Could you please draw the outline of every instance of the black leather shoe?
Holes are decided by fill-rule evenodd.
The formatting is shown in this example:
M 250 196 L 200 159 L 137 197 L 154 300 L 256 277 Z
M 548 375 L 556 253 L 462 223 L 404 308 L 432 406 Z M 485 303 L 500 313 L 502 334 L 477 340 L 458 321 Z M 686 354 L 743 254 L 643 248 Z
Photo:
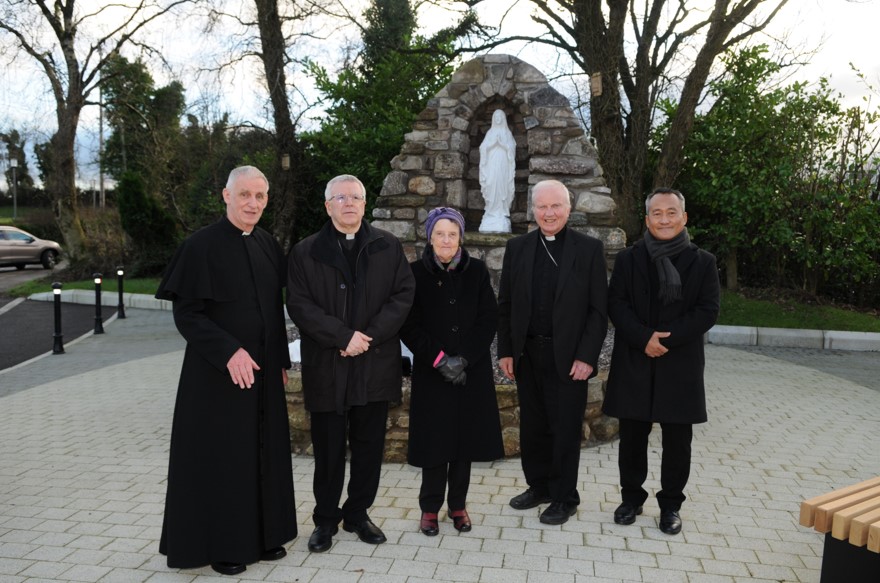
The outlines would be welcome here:
M 460 532 L 470 532 L 472 529 L 472 524 L 466 509 L 462 509 L 448 512 L 450 518 L 453 520 L 453 524 L 455 529 Z
M 638 506 L 624 501 L 614 512 L 614 521 L 616 524 L 627 525 L 632 524 L 636 521 L 636 516 L 641 514 L 643 510 L 643 506 Z
M 674 510 L 661 510 L 661 514 L 660 518 L 659 527 L 662 532 L 666 534 L 673 535 L 678 534 L 682 528 L 682 522 L 678 511 Z
M 509 503 L 512 508 L 519 510 L 524 510 L 534 508 L 541 504 L 552 502 L 552 498 L 547 494 L 540 494 L 529 488 L 524 492 L 512 498 Z
M 356 534 L 361 541 L 371 544 L 382 544 L 387 540 L 384 534 L 376 525 L 372 523 L 370 518 L 358 523 L 351 523 L 343 522 L 343 529 L 348 532 L 352 532 Z
M 238 563 L 223 562 L 211 563 L 212 570 L 224 575 L 236 575 L 246 571 L 246 565 Z
M 541 514 L 539 519 L 541 523 L 555 525 L 563 524 L 568 521 L 569 517 L 576 513 L 577 507 L 575 504 L 553 501 Z
M 272 561 L 279 560 L 285 557 L 287 553 L 284 547 L 277 547 L 264 551 L 261 555 L 261 560 L 266 561 Z
M 308 549 L 312 552 L 324 552 L 330 549 L 332 545 L 332 537 L 338 532 L 338 528 L 335 526 L 328 526 L 320 525 L 315 528 L 308 541 Z
M 439 532 L 438 516 L 437 513 L 433 513 L 423 512 L 420 521 L 420 529 L 423 534 L 427 536 L 436 536 Z

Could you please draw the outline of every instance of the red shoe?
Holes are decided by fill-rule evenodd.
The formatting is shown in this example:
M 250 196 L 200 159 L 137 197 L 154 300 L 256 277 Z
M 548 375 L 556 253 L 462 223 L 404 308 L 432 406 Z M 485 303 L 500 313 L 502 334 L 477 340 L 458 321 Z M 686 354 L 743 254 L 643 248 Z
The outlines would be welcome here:
M 431 513 L 423 512 L 420 521 L 420 531 L 427 536 L 436 536 L 439 532 L 438 517 L 437 513 Z
M 448 512 L 453 521 L 455 529 L 461 532 L 467 532 L 471 531 L 472 525 L 466 509 L 459 510 L 455 510 Z

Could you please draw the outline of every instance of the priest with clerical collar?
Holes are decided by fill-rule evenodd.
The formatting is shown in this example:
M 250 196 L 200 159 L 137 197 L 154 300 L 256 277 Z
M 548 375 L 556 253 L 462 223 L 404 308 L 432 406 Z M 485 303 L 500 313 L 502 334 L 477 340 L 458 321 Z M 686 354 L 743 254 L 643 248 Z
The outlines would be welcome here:
M 330 219 L 320 231 L 302 240 L 289 252 L 287 309 L 301 335 L 302 375 L 305 408 L 309 411 L 315 461 L 313 531 L 307 547 L 313 552 L 328 551 L 341 521 L 344 530 L 355 533 L 364 543 L 382 544 L 387 538 L 367 514 L 377 494 L 383 456 L 388 404 L 401 400 L 401 353 L 399 331 L 406 319 L 414 298 L 415 283 L 400 242 L 394 236 L 363 221 L 367 194 L 361 181 L 353 175 L 339 175 L 328 182 L 325 192 L 325 207 Z M 351 470 L 346 502 L 339 505 L 345 478 L 346 448 L 351 452 Z
M 564 184 L 553 179 L 537 183 L 532 190 L 532 209 L 538 229 L 509 240 L 505 250 L 499 293 L 498 359 L 501 370 L 510 379 L 516 381 L 520 410 L 520 437 L 521 461 L 528 489 L 510 500 L 510 505 L 519 511 L 549 503 L 540 516 L 541 523 L 562 524 L 576 513 L 580 498 L 576 488 L 583 422 L 587 399 L 587 380 L 597 373 L 599 355 L 607 330 L 607 272 L 602 243 L 596 239 L 566 227 L 571 208 L 570 195 Z
M 277 241 L 257 224 L 268 202 L 268 180 L 258 168 L 244 165 L 231 171 L 223 196 L 227 214 L 217 222 L 194 233 L 182 243 L 165 272 L 155 297 L 172 301 L 175 325 L 187 342 L 174 409 L 165 511 L 159 548 L 171 568 L 194 568 L 210 564 L 215 571 L 228 575 L 241 574 L 251 562 L 282 559 L 286 554 L 284 545 L 297 536 L 288 421 L 284 388 L 290 363 L 281 292 L 286 280 L 284 255 Z

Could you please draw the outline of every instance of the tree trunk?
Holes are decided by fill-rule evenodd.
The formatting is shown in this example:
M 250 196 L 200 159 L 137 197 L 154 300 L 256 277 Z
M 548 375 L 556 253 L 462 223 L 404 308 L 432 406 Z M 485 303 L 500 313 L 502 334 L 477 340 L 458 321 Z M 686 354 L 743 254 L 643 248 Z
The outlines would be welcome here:
M 602 2 L 598 0 L 583 0 L 572 4 L 575 17 L 575 42 L 578 54 L 585 66 L 585 74 L 601 73 L 601 94 L 590 96 L 591 135 L 596 139 L 600 162 L 613 199 L 617 205 L 616 213 L 621 227 L 631 240 L 639 235 L 641 228 L 639 218 L 638 201 L 641 197 L 641 178 L 644 167 L 638 164 L 644 158 L 632 158 L 628 153 L 632 145 L 626 133 L 621 106 L 620 68 L 624 57 L 623 43 L 628 1 L 608 0 L 609 12 L 607 26 L 603 14 Z
M 46 189 L 52 199 L 56 221 L 65 241 L 65 252 L 70 260 L 75 261 L 83 257 L 86 246 L 85 234 L 79 217 L 76 184 L 75 138 L 78 124 L 79 108 L 67 107 L 57 113 L 58 128 L 50 141 L 52 171 L 46 173 Z
M 739 288 L 738 281 L 737 258 L 737 249 L 731 249 L 726 258 L 726 288 L 731 291 L 737 291 Z
M 295 127 L 292 121 L 286 85 L 285 65 L 286 61 L 286 48 L 278 8 L 277 0 L 255 0 L 258 16 L 260 37 L 262 49 L 261 56 L 263 62 L 269 95 L 273 110 L 273 118 L 275 127 L 276 165 L 270 172 L 274 179 L 270 189 L 270 202 L 274 207 L 274 223 L 270 229 L 285 249 L 288 247 L 295 225 L 296 200 L 294 186 L 296 182 L 298 162 L 299 158 Z M 290 166 L 288 170 L 282 169 L 282 163 L 286 153 Z
M 670 125 L 669 131 L 662 145 L 660 157 L 654 174 L 653 187 L 671 187 L 680 171 L 683 158 L 684 146 L 690 135 L 693 127 L 696 108 L 707 81 L 713 63 L 718 55 L 724 50 L 725 42 L 732 30 L 741 21 L 731 18 L 726 18 L 726 2 L 718 1 L 716 5 L 712 22 L 706 35 L 706 39 L 695 60 L 694 65 L 686 79 L 675 115 Z

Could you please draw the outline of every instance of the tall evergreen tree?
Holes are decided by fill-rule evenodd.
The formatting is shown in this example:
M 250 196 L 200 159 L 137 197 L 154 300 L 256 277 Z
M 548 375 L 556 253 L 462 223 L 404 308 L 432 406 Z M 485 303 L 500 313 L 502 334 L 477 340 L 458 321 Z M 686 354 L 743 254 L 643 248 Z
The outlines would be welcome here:
M 409 0 L 373 0 L 364 15 L 363 46 L 357 58 L 338 73 L 335 79 L 322 67 L 312 66 L 319 90 L 323 93 L 327 114 L 322 120 L 320 129 L 304 136 L 311 159 L 312 197 L 323 196 L 323 183 L 336 174 L 345 173 L 355 174 L 365 183 L 368 197 L 368 214 L 390 168 L 390 161 L 398 153 L 406 133 L 410 131 L 416 115 L 424 108 L 426 101 L 447 83 L 453 71 L 453 41 L 468 30 L 464 27 L 444 30 L 430 38 L 418 35 L 416 18 Z M 326 219 L 322 205 L 312 204 L 311 225 L 303 225 L 302 235 Z
M 153 78 L 142 61 L 129 61 L 118 54 L 108 59 L 101 85 L 109 125 L 112 131 L 104 149 L 103 164 L 110 175 L 119 180 L 125 172 L 134 172 L 141 176 L 148 194 L 159 198 L 178 178 L 169 171 L 175 157 L 182 136 L 180 122 L 185 106 L 183 86 L 178 82 L 173 82 L 164 87 L 156 88 Z

